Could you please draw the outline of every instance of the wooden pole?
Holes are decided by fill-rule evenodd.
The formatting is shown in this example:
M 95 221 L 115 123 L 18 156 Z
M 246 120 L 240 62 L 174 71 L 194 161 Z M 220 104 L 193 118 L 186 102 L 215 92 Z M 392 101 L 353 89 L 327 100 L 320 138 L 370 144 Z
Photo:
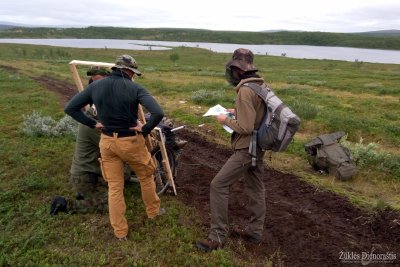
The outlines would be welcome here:
M 143 109 L 141 105 L 139 103 L 138 108 L 138 119 L 140 119 L 145 125 L 146 121 Z M 151 134 L 147 135 L 145 139 L 147 148 L 148 148 L 149 152 L 151 152 L 153 148 L 153 146 L 151 140 Z
M 80 93 L 84 88 L 82 82 L 79 75 L 75 64 L 73 64 L 69 63 L 69 66 L 73 79 L 78 90 Z
M 76 65 L 95 66 L 106 67 L 110 68 L 115 65 L 111 63 L 100 62 L 86 61 L 75 60 L 73 60 L 69 63 L 69 67 L 71 71 L 73 79 L 80 93 L 84 88 L 81 79 L 77 70 Z
M 165 137 L 163 134 L 161 129 L 157 127 L 155 128 L 157 130 L 160 137 L 160 141 L 159 145 L 162 155 L 162 163 L 163 167 L 166 172 L 167 173 L 169 182 L 173 189 L 174 195 L 178 195 L 177 194 L 176 188 L 174 182 L 174 178 L 171 170 L 169 161 L 168 156 L 165 145 Z

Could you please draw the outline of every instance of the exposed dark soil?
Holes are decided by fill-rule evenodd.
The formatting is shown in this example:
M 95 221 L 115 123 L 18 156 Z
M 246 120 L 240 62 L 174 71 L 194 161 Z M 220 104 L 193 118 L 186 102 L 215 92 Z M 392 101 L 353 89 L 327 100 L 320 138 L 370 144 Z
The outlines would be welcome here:
M 30 77 L 33 79 L 38 82 L 42 85 L 47 89 L 51 91 L 55 92 L 61 106 L 64 107 L 74 95 L 78 93 L 78 90 L 77 90 L 75 85 L 62 81 L 53 78 L 48 76 L 42 76 L 38 77 Z
M 284 266 L 337 266 L 342 264 L 340 258 L 341 252 L 357 253 L 370 252 L 387 254 L 387 252 L 396 253 L 399 258 L 400 246 L 400 218 L 399 213 L 387 210 L 372 215 L 352 205 L 347 198 L 314 187 L 302 181 L 294 175 L 282 173 L 267 168 L 263 178 L 265 184 L 267 208 L 263 242 L 261 246 L 255 246 L 247 245 L 246 253 L 240 250 L 236 251 L 240 256 L 260 262 L 278 251 L 283 254 L 279 257 L 285 262 Z M 209 212 L 209 183 L 232 153 L 228 149 L 207 141 L 199 134 L 187 130 L 179 133 L 179 137 L 189 141 L 180 158 L 176 183 L 178 187 L 178 196 L 186 203 L 195 207 L 199 211 L 205 227 L 209 226 L 210 217 Z M 246 209 L 248 202 L 243 189 L 243 182 L 239 182 L 231 187 L 229 211 L 231 225 L 235 224 L 244 226 L 249 215 Z M 400 265 L 400 261 L 395 262 Z
M 240 241 L 232 239 L 228 245 L 234 250 L 238 257 L 250 260 L 256 264 L 262 265 L 266 258 L 271 258 L 276 265 L 283 261 L 283 266 L 361 266 L 360 260 L 355 258 L 358 254 L 361 258 L 363 253 L 383 254 L 394 259 L 390 262 L 380 263 L 376 260 L 367 266 L 400 266 L 400 213 L 389 210 L 380 211 L 372 214 L 362 210 L 351 204 L 347 198 L 330 192 L 324 191 L 302 181 L 296 176 L 272 170 L 267 168 L 263 178 L 265 184 L 267 208 L 263 241 L 260 247 L 244 243 L 246 250 L 234 245 Z M 188 142 L 182 152 L 179 162 L 176 180 L 178 198 L 188 205 L 195 207 L 203 221 L 204 227 L 208 228 L 210 219 L 209 196 L 209 186 L 212 179 L 231 154 L 230 150 L 204 138 L 202 134 L 187 129 L 178 131 L 177 135 Z M 241 181 L 231 187 L 229 211 L 231 225 L 236 224 L 245 226 L 249 214 L 246 210 L 248 201 Z M 77 92 L 73 85 L 47 77 L 39 77 L 34 79 L 59 95 L 60 103 L 63 108 L 67 101 Z M 345 263 L 346 259 L 350 261 L 355 259 L 355 263 Z

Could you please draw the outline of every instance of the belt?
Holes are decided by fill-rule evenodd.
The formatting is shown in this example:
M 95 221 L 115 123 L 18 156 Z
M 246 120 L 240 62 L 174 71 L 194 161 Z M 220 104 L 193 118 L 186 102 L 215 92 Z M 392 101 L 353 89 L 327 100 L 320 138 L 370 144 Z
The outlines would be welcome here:
M 137 134 L 137 132 L 136 131 L 128 130 L 124 130 L 114 131 L 102 129 L 102 133 L 108 136 L 112 137 L 116 134 L 117 136 L 115 137 L 119 138 L 132 136 L 136 136 Z

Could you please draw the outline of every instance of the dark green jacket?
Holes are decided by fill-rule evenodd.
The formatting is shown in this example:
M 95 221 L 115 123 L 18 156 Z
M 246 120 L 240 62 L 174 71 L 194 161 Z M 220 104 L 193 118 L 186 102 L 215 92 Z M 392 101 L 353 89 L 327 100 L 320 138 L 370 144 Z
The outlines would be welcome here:
M 86 89 L 74 96 L 65 108 L 65 112 L 79 122 L 92 128 L 95 128 L 96 120 L 85 115 L 82 108 L 88 104 L 93 104 L 96 106 L 99 120 L 104 126 L 107 131 L 111 131 L 126 130 L 136 125 L 138 117 L 138 104 L 141 104 L 151 115 L 148 121 L 143 127 L 142 134 L 147 135 L 161 121 L 164 115 L 163 110 L 154 98 L 142 87 L 138 84 L 134 82 L 124 73 L 120 69 L 115 69 L 111 75 L 103 79 L 94 82 L 88 85 Z

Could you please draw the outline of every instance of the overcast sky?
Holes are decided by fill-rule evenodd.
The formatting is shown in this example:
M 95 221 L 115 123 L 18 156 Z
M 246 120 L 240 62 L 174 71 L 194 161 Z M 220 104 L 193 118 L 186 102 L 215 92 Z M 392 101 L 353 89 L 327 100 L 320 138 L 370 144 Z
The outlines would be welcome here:
M 317 0 L 255 0 L 251 1 L 241 0 L 201 0 L 197 1 L 183 0 L 116 0 L 112 1 L 98 0 L 2 0 L 0 6 L 0 22 L 9 22 L 40 26 L 107 26 L 141 28 L 157 28 L 161 27 L 174 28 L 191 28 L 215 30 L 242 31 L 291 30 L 333 32 L 356 32 L 395 29 L 400 30 L 400 0 L 335 0 L 331 1 Z

